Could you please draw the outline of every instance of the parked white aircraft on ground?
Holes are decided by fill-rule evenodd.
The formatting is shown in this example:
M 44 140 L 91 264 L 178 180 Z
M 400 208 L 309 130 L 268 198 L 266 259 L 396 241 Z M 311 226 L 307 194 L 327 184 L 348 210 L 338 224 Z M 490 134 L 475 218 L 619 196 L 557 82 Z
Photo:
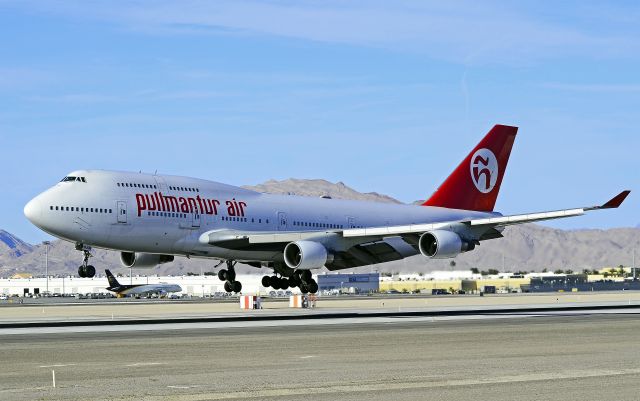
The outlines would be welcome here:
M 121 251 L 121 261 L 125 267 L 152 267 L 172 261 L 175 255 L 216 259 L 227 265 L 217 273 L 227 291 L 241 292 L 241 283 L 235 280 L 234 262 L 240 261 L 253 266 L 273 269 L 275 275 L 263 277 L 263 286 L 279 289 L 299 286 L 302 292 L 316 292 L 318 287 L 309 270 L 326 266 L 330 271 L 402 259 L 420 253 L 430 258 L 452 258 L 463 252 L 471 251 L 484 240 L 501 238 L 504 226 L 581 215 L 587 211 L 619 207 L 630 191 L 624 191 L 603 205 L 555 211 L 506 216 L 493 211 L 517 131 L 516 127 L 496 125 L 469 154 L 429 199 L 419 206 L 267 194 L 215 182 L 186 177 L 111 171 L 85 170 L 72 172 L 59 183 L 34 198 L 25 206 L 24 213 L 32 223 L 52 235 L 75 243 L 77 249 L 85 254 L 78 272 L 81 277 L 93 277 L 96 268 L 88 264 L 91 246 Z

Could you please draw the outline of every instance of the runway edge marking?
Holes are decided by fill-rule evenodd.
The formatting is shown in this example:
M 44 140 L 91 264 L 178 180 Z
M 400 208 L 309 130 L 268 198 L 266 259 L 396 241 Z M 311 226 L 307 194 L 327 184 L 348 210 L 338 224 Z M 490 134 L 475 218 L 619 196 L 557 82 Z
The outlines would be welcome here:
M 188 318 L 142 319 L 120 320 L 90 320 L 66 321 L 18 322 L 0 323 L 0 329 L 29 328 L 74 327 L 137 325 L 226 322 L 305 320 L 366 318 L 383 317 L 431 317 L 444 316 L 487 315 L 496 315 L 514 313 L 524 313 L 570 311 L 587 311 L 637 309 L 638 305 L 628 305 L 598 305 L 520 308 L 488 309 L 474 309 L 454 310 L 408 311 L 403 312 L 393 311 L 369 312 L 319 313 L 294 315 L 246 316 L 224 316 Z

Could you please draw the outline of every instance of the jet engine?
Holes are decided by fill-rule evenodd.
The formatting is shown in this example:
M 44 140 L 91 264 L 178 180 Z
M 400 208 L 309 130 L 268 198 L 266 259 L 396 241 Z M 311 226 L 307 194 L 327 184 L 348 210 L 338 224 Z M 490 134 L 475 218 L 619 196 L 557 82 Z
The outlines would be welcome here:
M 132 268 L 153 268 L 158 265 L 174 261 L 174 256 L 172 255 L 153 254 L 143 253 L 125 252 L 121 252 L 120 258 L 121 262 L 125 267 Z
M 284 250 L 284 259 L 287 266 L 293 269 L 309 270 L 323 267 L 327 263 L 332 261 L 333 257 L 329 252 L 322 244 L 312 241 L 304 240 L 289 243 Z
M 475 244 L 464 240 L 456 233 L 445 230 L 434 230 L 423 234 L 420 236 L 418 244 L 420 252 L 425 256 L 430 258 L 439 259 L 452 258 L 463 252 L 469 251 L 475 249 Z

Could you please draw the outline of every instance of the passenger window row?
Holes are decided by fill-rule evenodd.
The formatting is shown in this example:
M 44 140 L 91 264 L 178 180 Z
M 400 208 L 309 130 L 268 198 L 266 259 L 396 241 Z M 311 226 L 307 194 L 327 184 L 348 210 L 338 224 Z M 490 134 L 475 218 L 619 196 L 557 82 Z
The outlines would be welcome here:
M 246 222 L 249 220 L 245 217 L 229 217 L 223 216 L 220 218 L 224 221 L 235 221 L 242 222 Z M 254 222 L 254 219 L 252 219 L 252 222 Z
M 134 188 L 141 188 L 156 189 L 156 185 L 150 184 L 127 183 L 126 183 L 117 183 L 118 188 L 119 187 Z
M 233 217 L 221 216 L 221 220 L 224 221 L 231 221 L 244 222 L 248 222 L 248 218 L 244 217 Z M 251 223 L 255 223 L 255 218 L 251 218 Z M 262 223 L 262 218 L 258 219 L 258 223 Z M 265 219 L 265 224 L 269 223 L 269 219 Z
M 169 187 L 170 190 L 178 191 L 195 192 L 199 192 L 199 188 L 182 187 L 170 186 Z
M 147 216 L 161 217 L 186 218 L 187 218 L 187 214 L 182 213 L 166 212 L 159 212 L 147 211 Z
M 338 229 L 342 229 L 344 225 L 342 225 L 327 223 L 304 222 L 302 222 L 298 221 L 294 221 L 293 225 L 299 227 L 323 228 Z
M 66 211 L 88 213 L 104 213 L 111 214 L 113 213 L 112 209 L 102 208 L 90 208 L 78 207 L 58 206 L 50 206 L 50 210 L 54 211 Z

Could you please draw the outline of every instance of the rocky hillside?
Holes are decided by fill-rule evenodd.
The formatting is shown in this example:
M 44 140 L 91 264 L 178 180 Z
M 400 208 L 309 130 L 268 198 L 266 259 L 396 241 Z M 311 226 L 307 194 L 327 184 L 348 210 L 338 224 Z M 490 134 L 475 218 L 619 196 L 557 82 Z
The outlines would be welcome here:
M 262 184 L 254 186 L 243 186 L 245 188 L 260 192 L 279 194 L 283 194 L 318 197 L 321 196 L 330 196 L 331 198 L 369 201 L 391 203 L 402 203 L 391 197 L 373 192 L 365 193 L 361 193 L 349 187 L 342 182 L 334 183 L 320 179 L 312 179 L 308 180 L 291 178 L 283 181 L 270 180 Z
M 0 255 L 5 255 L 10 258 L 14 258 L 19 257 L 32 252 L 33 247 L 25 242 L 6 231 L 0 229 Z

